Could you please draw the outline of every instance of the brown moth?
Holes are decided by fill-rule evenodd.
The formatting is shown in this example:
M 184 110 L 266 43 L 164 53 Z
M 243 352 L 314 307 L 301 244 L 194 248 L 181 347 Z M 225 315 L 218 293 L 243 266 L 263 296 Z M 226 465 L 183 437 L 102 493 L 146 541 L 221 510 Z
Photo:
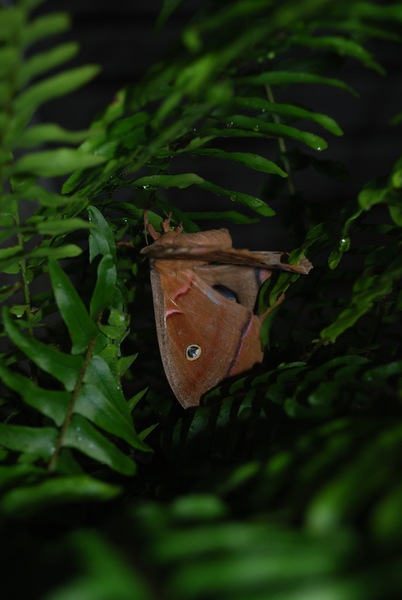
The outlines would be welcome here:
M 175 396 L 184 408 L 199 405 L 201 396 L 224 379 L 247 371 L 264 359 L 260 338 L 261 323 L 265 315 L 256 315 L 255 306 L 258 293 L 262 285 L 271 275 L 274 268 L 307 275 L 312 266 L 304 257 L 299 265 L 288 265 L 288 254 L 281 252 L 258 252 L 232 248 L 232 239 L 227 229 L 213 230 L 183 235 L 181 226 L 170 232 L 170 217 L 163 222 L 163 234 L 157 233 L 144 214 L 145 227 L 155 241 L 140 252 L 149 257 L 151 265 L 151 282 L 158 341 L 165 373 Z

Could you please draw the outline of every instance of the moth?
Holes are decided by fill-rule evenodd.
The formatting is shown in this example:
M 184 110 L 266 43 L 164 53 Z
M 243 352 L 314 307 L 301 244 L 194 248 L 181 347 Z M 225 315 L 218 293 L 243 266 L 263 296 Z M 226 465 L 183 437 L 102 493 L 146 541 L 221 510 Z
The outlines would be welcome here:
M 258 293 L 263 283 L 271 276 L 274 268 L 295 273 L 307 274 L 312 266 L 304 257 L 298 265 L 288 264 L 288 254 L 283 252 L 259 252 L 233 248 L 230 234 L 227 229 L 223 229 L 184 234 L 181 226 L 170 231 L 170 216 L 162 222 L 163 234 L 157 233 L 144 214 L 144 224 L 154 241 L 140 251 L 151 260 L 151 283 L 158 341 L 164 370 L 172 391 L 183 407 L 199 406 L 202 395 L 226 378 L 245 372 L 263 360 L 263 351 L 260 339 L 260 332 L 263 319 L 266 315 L 258 315 L 255 310 Z

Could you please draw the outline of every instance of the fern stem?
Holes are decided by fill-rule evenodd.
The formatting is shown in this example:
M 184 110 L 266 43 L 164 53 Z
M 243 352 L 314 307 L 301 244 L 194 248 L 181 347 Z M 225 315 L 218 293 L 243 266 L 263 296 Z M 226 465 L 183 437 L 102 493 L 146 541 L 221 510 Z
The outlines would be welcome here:
M 24 255 L 18 264 L 24 299 L 24 305 L 29 335 L 33 337 L 32 309 L 29 283 L 27 273 L 27 262 Z M 19 231 L 17 235 L 18 246 L 20 247 L 23 254 L 25 254 L 25 243 L 23 234 Z M 14 222 L 19 229 L 21 223 L 19 213 L 18 205 L 14 214 Z
M 287 183 L 290 195 L 293 196 L 296 194 L 296 191 L 292 176 L 291 168 L 289 162 L 286 157 L 287 148 L 286 143 L 283 137 L 278 137 L 278 145 L 282 156 L 282 160 L 284 168 L 288 176 Z M 274 104 L 275 100 L 272 89 L 270 85 L 265 85 L 265 89 L 268 100 Z M 277 115 L 273 115 L 273 119 L 275 123 L 280 123 L 280 119 Z
M 50 472 L 54 471 L 56 467 L 63 445 L 64 438 L 71 424 L 74 412 L 75 405 L 83 384 L 83 382 L 88 365 L 93 355 L 93 350 L 96 340 L 94 337 L 89 344 L 82 367 L 80 371 L 66 415 L 57 440 L 55 452 L 53 454 L 48 464 L 47 469 Z
M 26 259 L 24 258 L 19 261 L 19 271 L 21 279 L 24 298 L 24 305 L 27 322 L 28 331 L 30 336 L 33 336 L 32 312 L 30 292 L 29 288 L 29 284 L 27 274 L 27 266 Z M 19 245 L 23 247 L 23 236 L 20 234 L 18 234 L 18 241 Z
M 24 309 L 26 318 L 28 333 L 30 337 L 34 337 L 33 329 L 32 308 L 29 281 L 27 271 L 27 262 L 24 255 L 18 263 L 21 284 L 24 300 Z M 31 378 L 34 383 L 38 383 L 38 373 L 36 364 L 31 360 L 29 360 L 30 374 Z M 19 231 L 17 234 L 17 240 L 23 254 L 25 254 L 25 242 L 23 234 Z M 18 228 L 20 224 L 19 208 L 15 210 L 14 220 Z

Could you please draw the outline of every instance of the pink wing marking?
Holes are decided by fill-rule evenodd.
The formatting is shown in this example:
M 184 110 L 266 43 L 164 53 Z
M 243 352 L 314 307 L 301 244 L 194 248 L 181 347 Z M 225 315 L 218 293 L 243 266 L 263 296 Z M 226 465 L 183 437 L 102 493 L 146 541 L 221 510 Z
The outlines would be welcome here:
M 176 314 L 183 314 L 182 311 L 181 311 L 177 309 L 172 308 L 167 310 L 166 311 L 165 313 L 166 319 Z
M 172 300 L 175 301 L 181 296 L 185 295 L 190 289 L 192 285 L 193 281 L 193 277 L 191 276 L 190 276 L 183 286 L 177 290 Z
M 193 282 L 193 278 L 191 275 L 186 281 L 182 287 L 177 290 L 173 297 L 167 298 L 165 315 L 166 319 L 176 314 L 182 314 L 184 313 L 177 308 L 176 301 L 178 298 L 187 294 L 191 287 Z

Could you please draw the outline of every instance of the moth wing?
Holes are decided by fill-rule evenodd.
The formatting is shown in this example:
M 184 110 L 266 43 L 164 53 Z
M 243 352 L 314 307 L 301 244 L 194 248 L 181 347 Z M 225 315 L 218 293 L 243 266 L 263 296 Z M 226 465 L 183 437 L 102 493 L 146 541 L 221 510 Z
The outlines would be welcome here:
M 254 310 L 258 293 L 262 285 L 272 274 L 272 270 L 247 267 L 229 264 L 208 264 L 204 265 L 194 266 L 194 272 L 201 277 L 204 282 L 224 295 L 227 290 L 227 297 L 231 297 L 251 311 Z
M 151 278 L 158 338 L 164 369 L 170 385 L 179 402 L 185 407 L 199 405 L 201 396 L 224 379 L 250 369 L 264 358 L 259 337 L 262 320 L 252 311 L 259 288 L 254 268 L 242 268 L 241 280 L 243 289 L 249 287 L 252 291 L 245 305 L 228 294 L 224 295 L 216 286 L 235 286 L 232 281 L 234 274 L 228 269 L 211 270 L 213 274 L 207 275 L 208 269 L 191 268 L 174 270 L 163 261 L 155 260 Z M 189 348 L 197 349 L 195 358 L 188 355 Z M 237 273 L 237 281 L 235 293 L 240 295 L 239 286 L 239 273 Z

